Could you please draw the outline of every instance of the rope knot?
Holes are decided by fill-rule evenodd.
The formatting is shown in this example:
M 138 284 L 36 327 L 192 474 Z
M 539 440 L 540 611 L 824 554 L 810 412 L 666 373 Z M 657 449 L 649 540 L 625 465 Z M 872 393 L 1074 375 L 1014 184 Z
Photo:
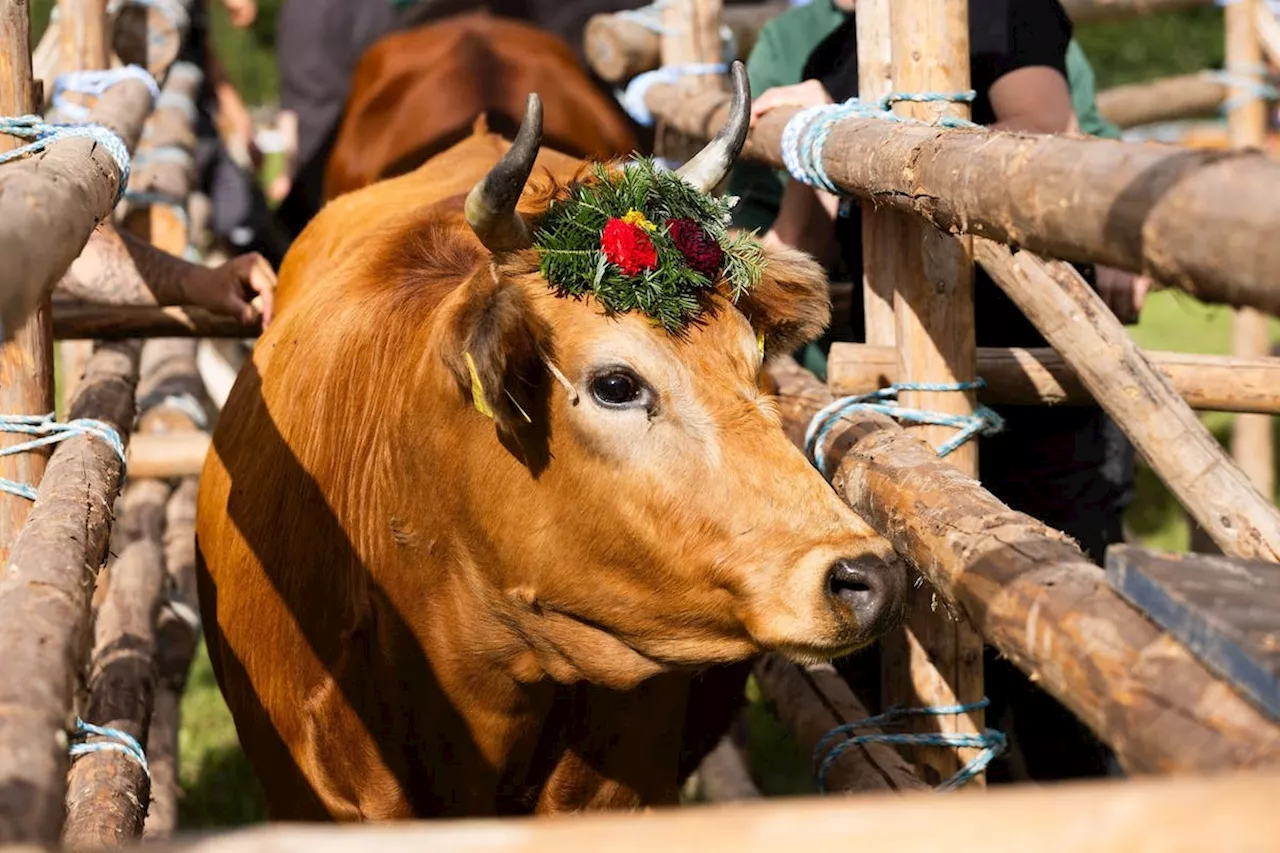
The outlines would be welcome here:
M 825 441 L 831 431 L 845 416 L 858 411 L 871 411 L 910 423 L 936 425 L 957 428 L 959 432 L 936 449 L 938 457 L 944 457 L 977 435 L 995 435 L 1004 429 L 1004 420 L 987 406 L 978 404 L 973 415 L 956 415 L 902 407 L 895 402 L 900 391 L 944 392 L 977 390 L 985 387 L 985 382 L 980 378 L 971 382 L 949 383 L 898 383 L 868 394 L 839 398 L 823 408 L 813 416 L 806 430 L 805 439 L 805 453 L 824 476 L 830 476 L 826 464 Z

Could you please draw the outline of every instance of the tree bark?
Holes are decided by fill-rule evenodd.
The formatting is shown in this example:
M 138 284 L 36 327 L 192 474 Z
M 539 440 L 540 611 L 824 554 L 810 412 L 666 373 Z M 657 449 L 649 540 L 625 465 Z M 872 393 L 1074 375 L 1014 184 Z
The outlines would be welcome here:
M 1143 351 L 1153 368 L 1166 378 L 1189 406 L 1197 410 L 1280 414 L 1280 358 L 1243 358 L 1158 351 Z M 1074 371 L 1053 348 L 977 348 L 977 373 L 986 383 L 978 398 L 992 404 L 1093 406 L 1098 405 Z M 830 350 L 827 368 L 828 386 L 839 395 L 863 395 L 899 381 L 896 351 L 891 347 L 836 342 Z
M 1273 224 L 1280 220 L 1280 164 L 1259 153 L 1197 151 L 1166 145 L 1059 136 L 1031 136 L 977 129 L 954 130 L 852 117 L 834 126 L 826 142 L 823 162 L 828 175 L 844 190 L 876 204 L 919 214 L 944 231 L 966 232 L 1071 261 L 1100 263 L 1147 274 L 1209 302 L 1251 307 L 1280 315 L 1280 291 L 1274 271 L 1280 268 L 1280 242 L 1272 239 Z M 655 85 L 648 91 L 646 103 L 656 115 L 684 133 L 708 140 L 727 116 L 727 97 L 717 93 L 684 94 L 667 85 Z M 781 136 L 796 108 L 780 108 L 761 117 L 744 150 L 744 156 L 782 169 Z

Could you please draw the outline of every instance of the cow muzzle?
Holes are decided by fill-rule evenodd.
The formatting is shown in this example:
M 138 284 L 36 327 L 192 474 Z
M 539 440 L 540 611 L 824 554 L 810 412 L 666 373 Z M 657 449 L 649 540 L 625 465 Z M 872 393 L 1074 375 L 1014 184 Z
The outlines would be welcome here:
M 889 562 L 874 556 L 866 556 L 858 558 L 843 557 L 835 561 L 826 574 L 826 589 L 828 598 L 838 617 L 853 634 L 853 641 L 860 645 L 867 643 L 903 624 L 907 614 L 907 576 L 904 568 L 899 562 Z

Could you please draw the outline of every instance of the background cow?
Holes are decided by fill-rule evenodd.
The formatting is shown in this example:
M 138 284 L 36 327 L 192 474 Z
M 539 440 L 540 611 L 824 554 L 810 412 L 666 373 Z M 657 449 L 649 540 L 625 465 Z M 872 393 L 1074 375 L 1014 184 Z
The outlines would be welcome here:
M 325 193 L 327 200 L 387 177 L 404 174 L 469 135 L 477 115 L 485 115 L 489 128 L 510 138 L 518 127 L 527 91 L 544 92 L 544 135 L 549 146 L 572 156 L 603 160 L 632 153 L 638 144 L 631 124 L 614 99 L 595 84 L 568 45 L 557 36 L 526 22 L 494 17 L 482 12 L 457 16 L 384 37 L 364 54 L 354 76 L 351 93 L 326 172 Z
M 889 546 L 852 513 L 782 432 L 776 412 L 757 390 L 760 333 L 767 351 L 784 352 L 821 331 L 829 316 L 825 276 L 807 255 L 769 248 L 763 279 L 734 305 L 719 291 L 706 295 L 706 313 L 683 334 L 669 334 L 641 315 L 608 315 L 591 299 L 559 298 L 540 276 L 529 228 L 584 173 L 579 161 L 539 148 L 541 112 L 533 99 L 513 145 L 492 134 L 473 135 L 408 175 L 344 196 L 327 207 L 295 245 L 282 269 L 278 314 L 231 393 L 201 480 L 198 534 L 201 603 L 213 667 L 275 818 L 344 820 L 544 812 L 673 803 L 691 750 L 711 743 L 742 696 L 740 675 L 720 668 L 772 648 L 806 660 L 832 657 L 866 644 L 903 618 L 906 579 Z M 748 110 L 745 72 L 737 63 L 735 106 L 728 126 L 679 176 L 704 192 L 721 180 L 745 140 Z

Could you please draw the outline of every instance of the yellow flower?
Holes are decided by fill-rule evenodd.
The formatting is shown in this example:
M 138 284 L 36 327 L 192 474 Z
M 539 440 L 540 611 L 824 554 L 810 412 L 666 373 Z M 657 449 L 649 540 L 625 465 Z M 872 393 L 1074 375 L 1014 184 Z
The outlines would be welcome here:
M 622 219 L 627 223 L 638 226 L 646 231 L 653 232 L 657 230 L 657 226 L 648 220 L 641 211 L 631 209 Z

